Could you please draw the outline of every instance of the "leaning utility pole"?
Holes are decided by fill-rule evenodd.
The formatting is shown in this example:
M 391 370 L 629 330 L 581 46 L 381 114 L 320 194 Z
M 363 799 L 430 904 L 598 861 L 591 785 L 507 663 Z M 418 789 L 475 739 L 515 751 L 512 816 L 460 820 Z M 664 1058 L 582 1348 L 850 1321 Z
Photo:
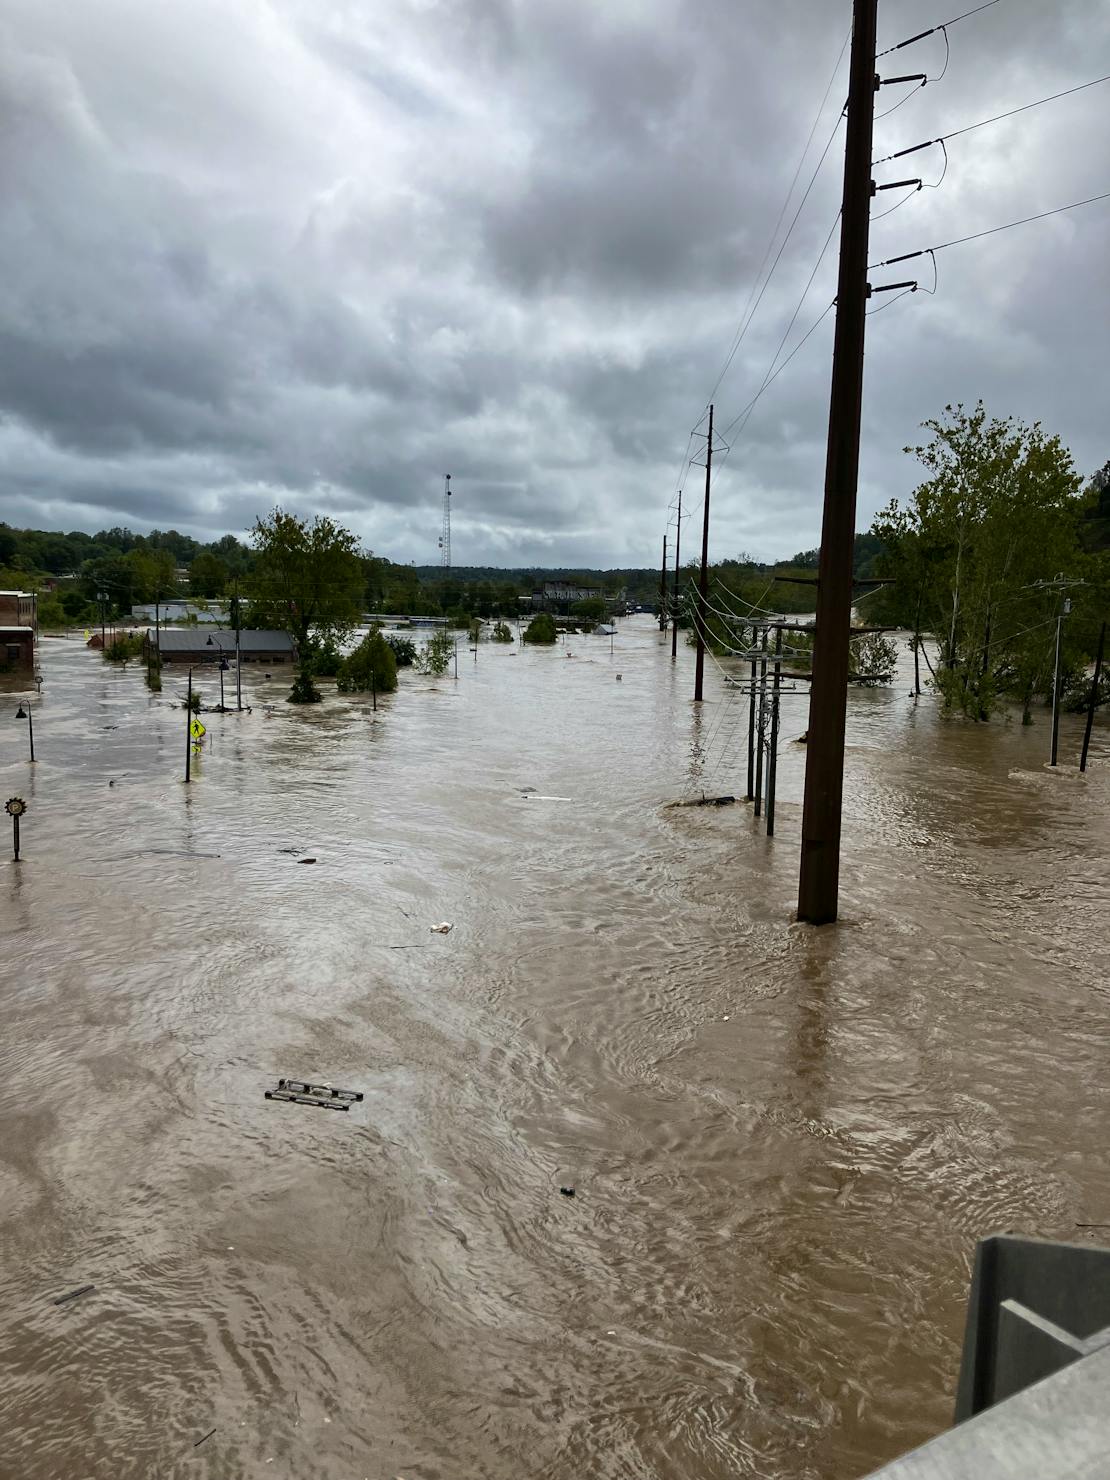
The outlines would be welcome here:
M 659 631 L 665 634 L 667 625 L 667 552 L 668 538 L 665 533 L 663 540 L 660 591 Z
M 677 656 L 677 639 L 679 608 L 679 568 L 681 533 L 682 505 L 682 492 L 680 488 L 678 495 L 676 528 L 674 579 L 671 646 L 671 656 L 673 661 Z
M 705 484 L 702 545 L 697 607 L 695 619 L 696 633 L 696 655 L 694 700 L 699 703 L 703 698 L 703 687 L 708 586 L 708 546 L 709 534 L 711 467 L 712 461 L 714 408 L 712 403 L 709 407 L 709 417 L 705 469 Z
M 877 0 L 854 0 L 836 319 L 816 619 L 803 817 L 798 919 L 817 925 L 837 920 L 839 863 L 855 522 L 863 378 L 874 100 L 878 81 L 875 70 Z

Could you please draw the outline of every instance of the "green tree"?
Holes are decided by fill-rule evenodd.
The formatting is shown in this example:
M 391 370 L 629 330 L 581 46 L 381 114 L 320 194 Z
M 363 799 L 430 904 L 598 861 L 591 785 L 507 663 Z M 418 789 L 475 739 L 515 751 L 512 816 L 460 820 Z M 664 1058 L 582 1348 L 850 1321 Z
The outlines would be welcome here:
M 412 639 L 396 634 L 385 635 L 384 640 L 390 648 L 394 656 L 397 667 L 413 667 L 417 654 L 416 646 Z
M 436 630 L 416 655 L 415 666 L 418 672 L 427 676 L 439 676 L 445 672 L 455 654 L 455 641 L 446 629 L 441 628 Z
M 331 637 L 339 642 L 351 634 L 359 618 L 365 586 L 363 562 L 356 535 L 325 516 L 318 516 L 310 523 L 278 508 L 266 518 L 258 518 L 251 536 L 256 558 L 249 578 L 250 622 L 289 631 L 298 646 L 298 670 L 289 699 L 301 703 L 318 702 L 321 696 L 312 682 L 313 640 L 322 642 Z
M 362 641 L 340 666 L 337 678 L 337 686 L 340 692 L 366 692 L 372 689 L 378 692 L 394 692 L 397 687 L 397 664 L 393 649 L 376 627 Z
M 596 621 L 604 619 L 607 609 L 607 603 L 603 597 L 588 597 L 573 603 L 570 608 L 570 615 Z
M 533 644 L 554 644 L 557 640 L 557 632 L 554 619 L 550 613 L 540 612 L 534 616 L 522 636 L 522 642 Z
M 230 569 L 223 559 L 209 551 L 202 550 L 189 565 L 188 572 L 190 594 L 195 597 L 210 599 L 221 596 L 226 592 L 230 577 Z
M 152 547 L 145 543 L 135 547 L 124 557 L 133 572 L 133 592 L 136 600 L 142 602 L 163 602 L 177 596 L 176 567 L 172 556 L 168 551 Z
M 1017 699 L 1028 719 L 1032 700 L 1050 682 L 1052 635 L 1060 594 L 1044 585 L 1060 572 L 1076 578 L 1088 567 L 1078 539 L 1084 505 L 1072 459 L 1057 437 L 1009 418 L 989 418 L 981 402 L 971 411 L 948 405 L 943 417 L 923 424 L 933 435 L 927 443 L 910 449 L 929 474 L 902 509 L 895 500 L 875 522 L 874 532 L 885 548 L 876 563 L 899 582 L 893 590 L 875 598 L 874 616 L 904 622 L 918 638 L 929 634 L 939 646 L 940 662 L 933 679 L 946 703 L 978 719 L 987 719 L 1001 697 Z M 1071 623 L 1065 660 L 1075 663 L 1087 626 Z

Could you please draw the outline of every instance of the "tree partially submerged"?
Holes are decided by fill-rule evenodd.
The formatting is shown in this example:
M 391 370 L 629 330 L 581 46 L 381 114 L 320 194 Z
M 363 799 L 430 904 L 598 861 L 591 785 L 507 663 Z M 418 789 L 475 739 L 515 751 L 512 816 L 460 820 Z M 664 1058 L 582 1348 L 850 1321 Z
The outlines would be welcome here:
M 546 612 L 540 612 L 534 616 L 522 636 L 522 642 L 532 644 L 554 644 L 557 639 L 557 632 L 554 620 L 551 614 Z
M 989 418 L 981 402 L 970 413 L 961 405 L 945 407 L 944 417 L 923 424 L 933 437 L 924 445 L 905 449 L 919 459 L 928 475 L 903 508 L 895 500 L 874 520 L 873 531 L 885 545 L 878 572 L 896 582 L 867 603 L 869 616 L 883 623 L 905 625 L 920 652 L 929 639 L 940 649 L 933 679 L 947 706 L 986 720 L 1002 698 L 1018 701 L 1027 720 L 1033 699 L 1051 691 L 1056 617 L 1064 592 L 1049 584 L 1060 574 L 1089 585 L 1075 588 L 1075 615 L 1064 625 L 1064 672 L 1084 664 L 1094 638 L 1094 595 L 1107 578 L 1098 558 L 1084 553 L 1079 533 L 1088 502 L 1080 494 L 1081 479 L 1059 438 L 1010 418 Z
M 250 605 L 248 615 L 250 625 L 276 628 L 289 632 L 298 648 L 298 669 L 289 698 L 292 703 L 318 702 L 321 697 L 313 682 L 314 657 L 321 646 L 348 638 L 359 619 L 365 584 L 364 564 L 356 535 L 325 516 L 318 516 L 310 523 L 278 508 L 267 519 L 258 518 L 251 536 L 256 556 L 249 580 Z
M 337 687 L 340 692 L 394 692 L 397 687 L 397 662 L 391 646 L 378 630 L 374 629 L 340 664 L 337 676 Z
M 455 641 L 445 629 L 441 628 L 436 630 L 416 655 L 415 664 L 417 671 L 426 676 L 438 676 L 444 673 L 452 659 L 455 649 Z

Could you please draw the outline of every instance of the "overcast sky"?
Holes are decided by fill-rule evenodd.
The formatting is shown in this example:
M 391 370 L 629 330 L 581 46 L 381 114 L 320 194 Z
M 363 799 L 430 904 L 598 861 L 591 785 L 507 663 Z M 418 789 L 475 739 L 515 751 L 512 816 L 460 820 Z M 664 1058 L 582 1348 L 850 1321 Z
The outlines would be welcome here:
M 204 539 L 244 530 L 272 505 L 337 516 L 379 553 L 424 564 L 435 560 L 444 472 L 452 472 L 455 563 L 606 565 L 655 563 L 688 440 L 728 354 L 792 176 L 850 26 L 846 0 L 54 0 L 3 0 L 0 17 L 0 520 L 45 528 L 174 527 Z M 1086 474 L 1109 458 L 1110 201 L 940 253 L 936 296 L 909 295 L 869 322 L 859 524 L 917 480 L 902 448 L 947 401 L 975 400 L 1057 430 Z M 942 188 L 920 192 L 871 229 L 873 262 L 1110 190 L 1110 83 L 954 140 Z M 1110 71 L 1110 2 L 1003 0 L 951 29 L 948 71 L 875 126 L 877 157 Z M 830 313 L 756 406 L 714 483 L 712 557 L 785 555 L 818 542 L 833 317 Z M 749 330 L 714 396 L 725 427 L 757 391 L 837 213 L 843 157 L 841 126 Z M 880 0 L 880 47 L 951 16 L 951 0 Z M 788 223 L 845 99 L 845 51 L 786 218 Z M 833 299 L 838 247 L 833 237 L 785 351 Z M 879 62 L 889 73 L 942 70 L 946 45 L 939 34 Z M 876 179 L 942 175 L 936 148 L 876 171 Z M 873 273 L 873 282 L 933 273 L 927 260 Z M 702 472 L 687 473 L 689 504 L 700 502 Z M 882 89 L 880 114 L 910 91 Z M 877 197 L 875 215 L 902 199 L 893 191 Z

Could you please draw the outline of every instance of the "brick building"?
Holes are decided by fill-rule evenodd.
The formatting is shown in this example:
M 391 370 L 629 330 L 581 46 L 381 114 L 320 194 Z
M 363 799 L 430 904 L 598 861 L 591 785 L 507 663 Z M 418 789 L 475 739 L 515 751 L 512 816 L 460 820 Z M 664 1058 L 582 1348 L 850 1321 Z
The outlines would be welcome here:
M 34 628 L 29 626 L 0 624 L 0 672 L 34 673 Z
M 0 625 L 14 627 L 27 627 L 33 630 L 37 627 L 37 598 L 35 593 L 16 590 L 0 590 Z

